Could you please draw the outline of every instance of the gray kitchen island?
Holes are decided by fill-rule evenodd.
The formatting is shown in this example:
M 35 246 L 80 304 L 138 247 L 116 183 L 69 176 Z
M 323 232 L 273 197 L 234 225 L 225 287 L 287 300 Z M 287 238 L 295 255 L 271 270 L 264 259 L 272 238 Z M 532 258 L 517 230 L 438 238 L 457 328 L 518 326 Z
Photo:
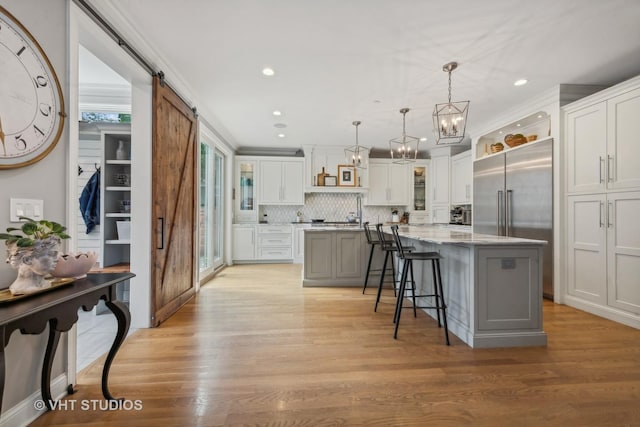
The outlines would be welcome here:
M 421 251 L 437 251 L 442 255 L 441 266 L 449 330 L 468 345 L 475 348 L 524 346 L 545 346 L 548 338 L 542 328 L 542 263 L 545 241 L 480 234 L 441 226 L 399 226 L 399 234 L 403 241 Z M 305 251 L 303 277 L 303 286 L 363 286 L 369 249 L 363 230 L 358 228 L 325 227 L 305 229 Z M 430 263 L 415 263 L 414 270 L 418 294 L 432 293 L 432 277 Z M 368 286 L 377 287 L 377 275 L 373 280 Z M 431 301 L 421 301 L 419 305 L 432 305 Z M 391 239 L 389 226 L 384 226 L 385 231 Z M 379 253 L 373 263 L 380 265 Z M 425 310 L 430 315 L 435 316 L 434 310 Z

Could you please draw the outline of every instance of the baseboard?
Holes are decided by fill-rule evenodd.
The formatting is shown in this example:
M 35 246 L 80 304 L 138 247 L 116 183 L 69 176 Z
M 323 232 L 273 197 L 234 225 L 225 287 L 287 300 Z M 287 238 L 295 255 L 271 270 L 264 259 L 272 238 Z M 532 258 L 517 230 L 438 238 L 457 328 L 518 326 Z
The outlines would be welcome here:
M 614 308 L 606 306 L 602 306 L 570 295 L 564 295 L 563 303 L 569 306 L 607 319 L 638 329 L 640 329 L 640 316 L 636 315 Z
M 0 417 L 0 427 L 6 427 L 27 426 L 46 411 L 46 409 L 35 409 L 40 408 L 42 400 L 42 395 L 39 389 L 33 393 L 22 401 L 2 413 Z M 57 400 L 67 395 L 68 381 L 66 373 L 63 373 L 51 381 L 51 394 L 55 400 Z

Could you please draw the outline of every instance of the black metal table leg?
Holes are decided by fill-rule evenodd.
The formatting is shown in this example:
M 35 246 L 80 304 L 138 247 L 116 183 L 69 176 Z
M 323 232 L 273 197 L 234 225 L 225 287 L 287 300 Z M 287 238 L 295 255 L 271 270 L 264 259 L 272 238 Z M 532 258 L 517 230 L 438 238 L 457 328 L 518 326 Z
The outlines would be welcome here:
M 102 377 L 102 392 L 104 397 L 109 400 L 119 400 L 112 396 L 108 388 L 108 377 L 111 365 L 119 348 L 126 337 L 130 326 L 131 317 L 128 307 L 120 301 L 107 301 L 106 305 L 113 313 L 117 319 L 118 327 L 117 333 L 113 343 L 105 361 Z

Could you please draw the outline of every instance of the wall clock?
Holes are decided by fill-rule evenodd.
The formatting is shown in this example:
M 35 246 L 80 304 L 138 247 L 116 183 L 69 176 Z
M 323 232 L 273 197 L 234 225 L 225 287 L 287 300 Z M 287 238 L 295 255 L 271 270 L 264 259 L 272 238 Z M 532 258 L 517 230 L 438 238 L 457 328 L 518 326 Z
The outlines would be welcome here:
M 52 150 L 60 138 L 64 123 L 64 101 L 59 81 L 51 64 L 39 44 L 22 24 L 0 5 L 0 170 L 25 166 L 40 160 Z

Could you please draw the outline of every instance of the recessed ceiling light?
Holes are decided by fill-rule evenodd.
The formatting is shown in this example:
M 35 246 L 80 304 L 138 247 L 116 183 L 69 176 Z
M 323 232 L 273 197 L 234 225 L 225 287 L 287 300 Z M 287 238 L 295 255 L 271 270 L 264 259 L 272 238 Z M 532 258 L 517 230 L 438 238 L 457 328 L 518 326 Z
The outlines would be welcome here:
M 285 136 L 285 134 L 281 133 L 279 134 L 278 135 L 279 138 L 284 138 Z
M 282 114 L 282 112 L 278 110 L 274 110 L 272 114 L 275 116 L 281 116 Z
M 268 67 L 262 70 L 262 74 L 266 76 L 273 76 L 275 73 L 273 69 Z
M 423 142 L 427 141 L 427 138 L 425 137 L 423 137 L 419 139 L 421 140 L 419 141 Z
M 287 126 L 287 125 L 283 123 L 275 123 L 274 126 L 276 128 L 280 128 L 280 129 L 288 127 Z
M 519 127 L 522 125 L 519 123 L 515 126 Z
M 541 118 L 544 116 L 541 114 L 537 116 L 537 118 Z
M 514 86 L 520 86 L 524 85 L 528 82 L 527 79 L 520 79 L 514 82 Z

